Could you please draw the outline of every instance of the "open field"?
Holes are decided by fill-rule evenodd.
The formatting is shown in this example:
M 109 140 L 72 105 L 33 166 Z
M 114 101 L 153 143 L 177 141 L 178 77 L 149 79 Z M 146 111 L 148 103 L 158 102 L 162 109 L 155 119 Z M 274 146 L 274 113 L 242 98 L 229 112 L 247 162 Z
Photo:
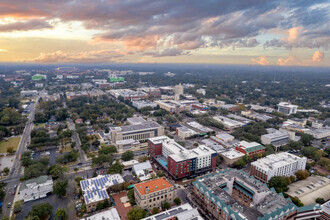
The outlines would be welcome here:
M 14 137 L 12 138 L 7 139 L 9 140 L 4 140 L 0 142 L 0 153 L 7 153 L 7 149 L 11 147 L 16 151 L 17 148 L 20 141 L 21 137 Z

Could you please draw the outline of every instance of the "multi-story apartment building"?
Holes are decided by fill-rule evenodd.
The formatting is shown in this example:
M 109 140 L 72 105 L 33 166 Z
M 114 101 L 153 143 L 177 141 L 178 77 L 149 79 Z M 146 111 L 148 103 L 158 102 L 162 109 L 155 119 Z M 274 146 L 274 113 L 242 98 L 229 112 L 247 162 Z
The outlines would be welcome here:
M 145 182 L 139 183 L 134 185 L 134 193 L 136 202 L 138 206 L 144 209 L 148 209 L 150 210 L 154 208 L 155 207 L 161 207 L 162 202 L 173 202 L 173 201 L 176 197 L 176 187 L 163 177 Z
M 299 170 L 305 170 L 307 158 L 305 157 L 300 157 L 286 152 L 282 152 L 277 154 L 272 154 L 251 163 L 250 171 L 250 175 L 263 182 L 268 182 L 271 177 L 276 176 L 291 176 L 295 174 Z
M 150 156 L 158 163 L 175 179 L 179 179 L 187 177 L 195 176 L 198 174 L 204 173 L 213 169 L 216 167 L 216 162 L 217 152 L 204 145 L 201 145 L 194 149 L 188 150 L 183 147 L 177 143 L 172 139 L 165 136 L 161 136 L 163 137 L 150 138 L 148 143 Z
M 278 111 L 284 114 L 288 115 L 297 113 L 298 106 L 297 105 L 293 105 L 287 102 L 280 102 L 278 105 Z
M 149 138 L 160 136 L 164 135 L 164 129 L 162 126 L 155 122 L 147 122 L 143 123 L 124 126 L 113 127 L 109 127 L 110 137 L 112 143 L 116 143 L 118 141 L 131 139 L 136 140 L 145 140 Z
M 239 145 L 235 147 L 236 150 L 241 152 L 252 157 L 256 155 L 264 153 L 266 148 L 262 145 L 256 142 L 250 142 L 250 143 L 245 141 L 241 141 Z
M 284 198 L 284 196 L 276 193 L 274 189 L 270 189 L 264 184 L 240 170 L 232 169 L 224 169 L 198 178 L 193 184 L 192 200 L 200 209 L 200 211 L 210 219 L 225 220 L 233 219 L 240 220 L 260 220 L 279 219 L 283 220 L 288 219 L 293 219 L 298 209 L 289 199 Z

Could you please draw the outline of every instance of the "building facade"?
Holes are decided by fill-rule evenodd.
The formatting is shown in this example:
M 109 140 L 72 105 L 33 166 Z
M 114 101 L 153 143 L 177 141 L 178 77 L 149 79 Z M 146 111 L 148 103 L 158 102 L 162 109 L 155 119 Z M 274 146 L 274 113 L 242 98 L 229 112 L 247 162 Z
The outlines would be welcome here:
M 251 163 L 250 171 L 250 175 L 263 182 L 268 182 L 272 176 L 290 176 L 294 175 L 299 170 L 305 170 L 307 158 L 305 157 L 299 157 L 295 155 L 286 152 L 282 152 L 277 154 L 272 154 Z
M 164 135 L 164 129 L 162 126 L 155 122 L 147 122 L 143 123 L 124 126 L 113 127 L 109 127 L 110 138 L 112 143 L 116 143 L 118 141 L 131 139 L 136 140 L 145 140 L 149 138 L 160 136 Z
M 173 201 L 176 197 L 176 187 L 163 177 L 145 182 L 139 183 L 134 185 L 134 193 L 137 205 L 143 209 L 147 209 L 151 210 L 155 207 L 161 207 L 162 203 L 167 202 L 168 202 L 172 203 Z
M 261 154 L 264 152 L 265 152 L 266 148 L 262 145 L 256 142 L 250 142 L 250 143 L 245 141 L 241 141 L 239 145 L 235 148 L 236 150 L 241 152 L 252 157 L 256 155 Z
M 297 208 L 291 201 L 287 199 L 281 194 L 277 194 L 274 189 L 270 189 L 264 184 L 240 170 L 232 169 L 225 169 L 200 177 L 193 183 L 192 200 L 196 206 L 198 206 L 201 212 L 209 218 L 207 219 L 228 220 L 232 219 L 241 220 L 249 220 L 290 219 L 294 219 L 294 217 L 297 212 Z
M 293 105 L 287 102 L 280 102 L 278 105 L 278 112 L 280 112 L 287 115 L 293 114 L 297 113 L 297 110 L 298 106 L 297 105 Z
M 201 145 L 194 149 L 188 150 L 183 147 L 177 143 L 172 139 L 165 136 L 161 136 L 163 137 L 149 138 L 148 145 L 149 155 L 167 171 L 174 179 L 178 179 L 195 176 L 212 170 L 216 167 L 216 162 L 217 152 L 204 145 Z

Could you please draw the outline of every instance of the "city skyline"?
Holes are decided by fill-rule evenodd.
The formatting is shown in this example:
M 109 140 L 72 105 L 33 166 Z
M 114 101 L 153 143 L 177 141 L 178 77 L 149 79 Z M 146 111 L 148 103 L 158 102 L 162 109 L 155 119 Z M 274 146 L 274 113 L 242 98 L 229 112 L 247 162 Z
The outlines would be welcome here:
M 238 1 L 152 1 L 148 0 L 134 1 L 104 0 L 88 1 L 46 0 L 42 1 L 32 0 L 27 3 L 21 0 L 13 0 L 0 3 L 0 62 L 55 63 L 199 63 L 226 64 L 276 65 L 285 66 L 330 66 L 328 48 L 330 40 L 329 19 L 330 3 L 323 1 L 264 1 L 260 0 Z

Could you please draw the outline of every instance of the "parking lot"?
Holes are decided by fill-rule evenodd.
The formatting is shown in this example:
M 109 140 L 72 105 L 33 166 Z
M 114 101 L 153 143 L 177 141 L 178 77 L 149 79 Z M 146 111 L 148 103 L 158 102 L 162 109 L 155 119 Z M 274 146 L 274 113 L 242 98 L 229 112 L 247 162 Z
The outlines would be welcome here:
M 54 147 L 52 148 L 50 148 L 46 150 L 35 151 L 32 157 L 34 158 L 32 159 L 38 160 L 43 157 L 49 157 L 49 164 L 52 165 L 56 164 L 56 159 L 57 155 L 56 154 L 56 149 L 58 148 Z

